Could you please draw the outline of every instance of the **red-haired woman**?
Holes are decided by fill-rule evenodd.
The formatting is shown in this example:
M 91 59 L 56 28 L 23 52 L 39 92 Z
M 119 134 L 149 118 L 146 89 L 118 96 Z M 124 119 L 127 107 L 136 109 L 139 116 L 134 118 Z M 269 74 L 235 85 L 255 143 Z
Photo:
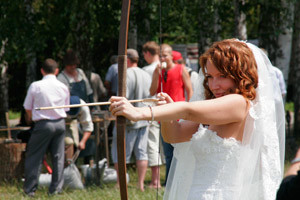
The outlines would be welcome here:
M 133 120 L 152 120 L 161 121 L 163 139 L 174 145 L 174 158 L 170 172 L 164 198 L 169 199 L 215 199 L 220 200 L 275 199 L 277 190 L 282 178 L 284 150 L 284 113 L 282 100 L 279 89 L 272 80 L 274 75 L 270 68 L 271 64 L 266 55 L 256 46 L 234 39 L 228 39 L 213 44 L 200 58 L 200 62 L 205 78 L 203 83 L 206 100 L 191 102 L 175 102 L 165 93 L 159 94 L 161 106 L 152 107 L 134 108 L 125 98 L 112 96 L 110 110 L 116 117 L 121 115 Z M 182 119 L 178 123 L 177 119 Z

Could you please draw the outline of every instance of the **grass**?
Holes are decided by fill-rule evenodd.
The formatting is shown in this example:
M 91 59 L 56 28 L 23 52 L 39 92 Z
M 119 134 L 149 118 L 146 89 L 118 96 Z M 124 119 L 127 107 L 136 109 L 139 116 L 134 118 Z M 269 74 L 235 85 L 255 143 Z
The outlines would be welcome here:
M 292 102 L 286 102 L 285 105 L 285 110 L 288 111 L 292 111 L 293 113 L 294 109 L 294 103 Z
M 117 190 L 114 183 L 106 184 L 102 187 L 96 186 L 95 185 L 86 187 L 84 190 L 78 190 L 64 189 L 62 194 L 57 195 L 49 197 L 47 193 L 49 188 L 43 187 L 39 187 L 34 198 L 33 199 L 40 199 L 63 200 L 83 200 L 87 199 L 112 200 L 116 200 L 120 199 L 120 193 L 118 188 Z M 130 177 L 130 181 L 128 184 L 128 199 L 133 200 L 139 200 L 143 199 L 148 200 L 163 199 L 164 188 L 158 190 L 158 194 L 156 189 L 150 189 L 146 187 L 144 193 L 137 189 L 137 172 L 133 169 L 129 167 L 128 172 Z M 24 195 L 22 190 L 23 184 L 20 180 L 8 183 L 2 182 L 0 184 L 0 199 L 2 200 L 16 199 L 21 200 L 32 199 Z M 151 171 L 148 167 L 145 182 L 145 187 L 149 184 L 151 180 Z M 161 168 L 161 181 L 164 182 L 165 169 L 164 165 Z
M 120 199 L 120 194 L 119 189 L 115 189 L 115 183 L 111 184 L 106 184 L 101 187 L 93 185 L 87 187 L 83 190 L 78 190 L 64 189 L 63 193 L 52 197 L 49 197 L 47 193 L 49 188 L 43 187 L 39 187 L 36 193 L 35 199 L 41 199 L 64 200 L 76 200 L 95 199 L 116 200 Z M 133 168 L 129 168 L 127 172 L 128 172 L 130 177 L 130 181 L 128 184 L 128 199 L 133 200 L 148 200 L 163 199 L 164 188 L 158 190 L 154 189 L 150 189 L 146 187 L 144 193 L 137 189 L 137 179 L 138 181 L 137 172 Z M 13 182 L 0 182 L 0 200 L 20 199 L 24 200 L 29 199 L 33 199 L 28 197 L 23 194 L 23 182 L 19 181 L 15 181 Z M 286 151 L 285 172 L 290 165 L 289 161 L 293 158 L 295 149 L 292 151 Z M 20 112 L 9 111 L 9 119 L 16 119 L 20 117 Z M 151 172 L 149 167 L 145 178 L 145 187 L 149 184 L 151 180 Z M 293 111 L 294 107 L 293 103 L 289 102 L 285 104 L 285 110 Z M 165 182 L 164 181 L 165 173 L 165 166 L 161 166 L 161 183 Z M 299 144 L 299 141 L 296 143 Z
M 17 119 L 21 117 L 21 112 L 17 112 L 10 110 L 9 111 L 9 119 Z

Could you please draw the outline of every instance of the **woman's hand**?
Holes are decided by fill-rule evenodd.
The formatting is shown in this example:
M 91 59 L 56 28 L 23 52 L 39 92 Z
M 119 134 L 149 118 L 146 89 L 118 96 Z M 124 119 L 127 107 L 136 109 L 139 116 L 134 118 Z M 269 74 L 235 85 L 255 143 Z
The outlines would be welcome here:
M 157 94 L 157 97 L 159 100 L 157 104 L 159 107 L 159 105 L 163 105 L 168 103 L 172 103 L 174 102 L 170 96 L 166 93 L 160 92 L 162 93 Z
M 134 121 L 138 121 L 139 120 L 140 112 L 139 112 L 137 107 L 135 107 L 124 97 L 122 97 L 112 96 L 109 101 L 111 102 L 111 104 L 109 108 L 109 111 L 115 116 L 123 116 L 130 120 Z

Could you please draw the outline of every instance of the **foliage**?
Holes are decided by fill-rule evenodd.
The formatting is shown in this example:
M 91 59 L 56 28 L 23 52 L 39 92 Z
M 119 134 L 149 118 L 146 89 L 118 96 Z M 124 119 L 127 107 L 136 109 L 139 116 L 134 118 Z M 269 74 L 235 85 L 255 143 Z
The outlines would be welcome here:
M 20 110 L 29 84 L 33 80 L 29 76 L 31 72 L 34 80 L 42 78 L 38 69 L 45 58 L 52 57 L 60 63 L 64 54 L 69 47 L 78 52 L 81 63 L 80 67 L 88 71 L 96 71 L 103 79 L 110 64 L 109 60 L 110 56 L 117 54 L 122 1 L 116 0 L 105 1 L 101 0 L 67 0 L 63 1 L 57 0 L 15 0 L 13 1 L 0 1 L 0 41 L 8 39 L 4 60 L 8 62 L 10 108 Z M 164 1 L 160 0 L 145 1 L 131 0 L 130 31 L 136 30 L 137 47 L 140 53 L 142 45 L 150 39 L 160 43 L 160 31 L 162 41 L 171 44 L 177 44 L 198 43 L 200 54 L 204 51 L 206 46 L 217 40 L 234 37 L 235 24 L 234 17 L 234 5 L 232 1 L 220 0 L 191 0 L 187 1 L 179 0 Z M 277 0 L 245 0 L 246 4 L 240 7 L 246 15 L 248 38 L 262 38 L 262 45 L 266 44 L 272 58 L 281 52 L 275 52 L 277 36 L 286 28 L 282 26 L 284 21 L 291 22 L 286 8 L 280 4 L 285 1 L 290 2 L 295 0 L 282 0 L 279 4 Z M 32 62 L 36 63 L 37 67 L 33 72 L 28 71 Z M 268 16 L 272 18 L 272 23 L 268 23 Z M 145 64 L 141 57 L 140 66 Z M 291 26 L 291 23 L 285 23 L 285 26 Z
M 300 20 L 299 22 L 300 14 L 300 1 L 296 1 L 294 5 L 294 20 L 293 31 L 292 46 L 292 50 L 290 63 L 289 80 L 289 86 L 290 86 L 294 93 L 292 100 L 293 100 L 294 104 L 294 133 L 298 139 L 299 137 L 300 139 L 300 114 L 299 116 L 300 108 L 300 72 L 299 74 L 300 68 Z
M 291 25 L 287 22 L 291 22 L 289 11 L 289 7 L 283 5 L 287 5 L 288 1 L 283 2 L 283 1 L 278 2 L 278 0 L 272 0 L 268 1 L 260 0 L 258 3 L 258 8 L 260 11 L 260 19 L 258 27 L 258 31 L 259 45 L 267 50 L 270 60 L 274 62 L 277 57 L 282 57 L 282 53 L 279 47 L 278 40 L 279 35 L 284 33 L 286 31 L 286 27 Z
M 21 117 L 21 113 L 20 112 L 16 112 L 11 110 L 9 110 L 9 119 L 19 119 Z
M 292 111 L 293 113 L 294 109 L 294 103 L 292 102 L 289 102 L 285 103 L 285 111 Z

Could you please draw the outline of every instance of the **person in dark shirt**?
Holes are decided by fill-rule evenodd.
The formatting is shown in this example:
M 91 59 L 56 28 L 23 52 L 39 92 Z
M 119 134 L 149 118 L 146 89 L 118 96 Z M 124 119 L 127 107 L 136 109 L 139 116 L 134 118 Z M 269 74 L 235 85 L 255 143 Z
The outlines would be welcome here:
M 295 158 L 291 161 L 291 164 L 287 171 L 285 175 L 285 177 L 282 181 L 279 189 L 277 192 L 276 200 L 296 200 L 300 199 L 300 147 L 297 151 Z

